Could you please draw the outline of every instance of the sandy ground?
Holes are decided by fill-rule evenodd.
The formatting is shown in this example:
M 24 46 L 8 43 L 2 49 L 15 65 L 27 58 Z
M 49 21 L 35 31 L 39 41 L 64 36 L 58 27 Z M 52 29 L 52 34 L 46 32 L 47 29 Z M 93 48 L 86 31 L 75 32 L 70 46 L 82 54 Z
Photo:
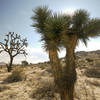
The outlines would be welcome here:
M 0 100 L 60 100 L 60 96 L 59 95 L 54 89 L 53 75 L 52 74 L 51 67 L 49 64 L 45 63 L 40 63 L 42 64 L 37 64 L 29 66 L 27 66 L 23 68 L 25 72 L 26 76 L 26 80 L 17 82 L 9 83 L 4 82 L 4 79 L 12 73 L 7 73 L 6 68 L 1 68 L 0 71 Z M 75 92 L 74 96 L 75 100 L 100 100 L 100 66 L 100 58 L 99 60 L 95 60 L 88 62 L 85 57 L 82 56 L 82 57 L 77 60 L 77 66 L 79 66 L 77 69 L 77 79 L 78 77 L 75 87 Z M 90 69 L 93 69 L 93 71 L 92 73 Z M 90 57 L 91 59 L 90 55 L 87 57 Z

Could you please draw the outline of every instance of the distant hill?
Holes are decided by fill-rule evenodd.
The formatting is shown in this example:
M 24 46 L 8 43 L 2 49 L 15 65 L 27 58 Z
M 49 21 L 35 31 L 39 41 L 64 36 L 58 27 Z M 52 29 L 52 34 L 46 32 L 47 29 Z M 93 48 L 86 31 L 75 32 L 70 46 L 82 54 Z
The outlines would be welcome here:
M 76 52 L 76 55 L 85 56 L 88 54 L 100 54 L 100 50 L 95 50 L 97 51 L 80 51 Z
M 6 65 L 6 63 L 4 62 L 0 62 L 0 65 Z

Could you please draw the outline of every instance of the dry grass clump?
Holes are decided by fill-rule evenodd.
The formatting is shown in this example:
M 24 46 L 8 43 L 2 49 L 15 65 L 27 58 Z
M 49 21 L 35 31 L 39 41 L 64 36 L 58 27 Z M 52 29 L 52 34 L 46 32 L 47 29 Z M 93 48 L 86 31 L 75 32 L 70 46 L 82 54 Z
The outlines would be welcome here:
M 24 71 L 23 68 L 17 67 L 15 68 L 14 69 L 11 74 L 11 75 L 8 76 L 4 81 L 8 82 L 9 83 L 21 81 L 26 79 L 26 76 Z
M 85 71 L 85 75 L 88 77 L 99 78 L 100 78 L 100 71 L 94 68 L 90 69 L 88 69 Z
M 40 87 L 35 90 L 37 91 L 33 91 L 31 95 L 32 98 L 36 98 L 38 100 L 42 100 L 40 99 L 47 100 L 52 100 L 54 98 L 54 94 L 50 86 L 42 86 L 44 87 Z
M 46 79 L 45 77 L 44 79 L 39 82 L 37 88 L 33 89 L 30 95 L 30 96 L 32 99 L 41 100 L 54 100 L 55 96 L 55 92 L 54 88 L 53 84 L 54 85 L 52 82 L 54 81 L 52 79 L 51 81 Z
M 87 58 L 85 59 L 89 62 L 93 62 L 93 59 L 89 58 Z
M 8 86 L 2 85 L 4 86 L 0 86 L 0 92 L 4 92 L 2 91 L 6 90 L 11 88 Z

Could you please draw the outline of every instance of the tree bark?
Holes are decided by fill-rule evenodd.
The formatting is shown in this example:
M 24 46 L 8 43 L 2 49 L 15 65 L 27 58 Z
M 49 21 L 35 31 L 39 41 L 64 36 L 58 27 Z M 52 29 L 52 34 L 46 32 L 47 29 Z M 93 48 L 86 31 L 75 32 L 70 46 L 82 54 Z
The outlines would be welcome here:
M 65 85 L 66 89 L 65 91 L 64 89 L 64 95 L 65 99 L 63 100 L 74 100 L 73 94 L 74 92 L 74 88 L 75 82 L 77 78 L 76 76 L 75 63 L 75 59 L 74 50 L 71 49 L 73 48 L 67 48 L 67 52 L 66 61 L 66 66 L 64 74 L 65 74 L 64 77 L 66 77 L 66 82 L 65 80 L 66 86 Z
M 61 100 L 74 100 L 73 94 L 74 92 L 74 86 L 77 78 L 76 76 L 75 61 L 75 56 L 74 52 L 77 42 L 77 35 L 76 37 L 74 36 L 70 36 L 68 39 L 69 42 L 66 46 L 66 66 L 64 70 L 62 70 L 62 65 L 61 67 L 60 61 L 58 57 L 58 54 L 56 49 L 53 49 L 49 50 L 49 56 L 51 64 L 54 77 L 54 79 L 55 83 L 58 88 L 59 91 L 57 92 L 59 92 L 61 96 Z
M 56 49 L 50 49 L 49 52 L 49 56 L 52 69 L 52 73 L 53 71 L 55 85 L 57 86 L 58 90 L 62 87 L 62 69 L 59 58 L 58 57 L 58 53 Z M 60 92 L 59 90 L 58 92 Z
M 12 68 L 13 58 L 14 57 L 10 56 L 10 62 L 8 66 L 7 64 L 7 68 L 8 72 L 11 72 Z
M 70 41 L 66 43 L 69 43 L 67 44 L 66 45 L 66 58 L 65 56 L 66 60 L 66 66 L 64 70 L 62 79 L 63 87 L 61 91 L 61 100 L 74 100 L 74 95 L 73 97 L 74 91 L 74 86 L 77 78 L 75 66 L 75 55 L 74 51 L 77 44 L 77 40 L 78 40 L 77 36 L 73 35 L 72 35 L 68 37 L 67 36 L 67 41 Z
M 70 59 L 67 59 L 67 63 L 68 65 L 67 66 L 69 67 L 66 67 L 66 71 L 65 69 L 63 73 L 62 68 L 62 67 L 60 63 L 60 59 L 59 61 L 57 50 L 52 50 L 54 49 L 50 50 L 49 51 L 49 56 L 51 64 L 54 77 L 54 81 L 58 89 L 58 93 L 59 92 L 61 96 L 61 100 L 73 100 L 74 85 L 76 80 L 76 76 L 75 65 L 74 60 L 73 56 L 74 58 L 73 52 L 72 54 L 71 50 L 67 51 L 70 53 L 68 53 L 68 57 L 66 57 Z M 70 60 L 73 58 L 73 60 L 73 61 Z

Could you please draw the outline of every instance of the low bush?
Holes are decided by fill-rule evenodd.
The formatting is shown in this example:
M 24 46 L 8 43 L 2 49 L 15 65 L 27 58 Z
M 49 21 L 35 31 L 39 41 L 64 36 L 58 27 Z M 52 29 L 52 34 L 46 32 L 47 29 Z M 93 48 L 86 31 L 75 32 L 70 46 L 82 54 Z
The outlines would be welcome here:
M 94 68 L 90 69 L 88 69 L 85 71 L 85 75 L 88 77 L 99 78 L 100 78 L 100 71 Z
M 85 59 L 89 62 L 93 62 L 93 59 L 87 58 Z
M 22 64 L 22 66 L 27 66 L 28 64 L 28 62 L 26 60 L 21 62 Z
M 51 87 L 47 86 L 43 86 L 45 87 L 40 87 L 35 91 L 32 92 L 31 97 L 34 98 L 38 99 L 38 100 L 42 99 L 47 100 L 52 100 L 54 97 L 54 93 L 52 91 Z
M 54 96 L 55 91 L 54 84 L 53 82 L 55 81 L 51 80 L 51 81 L 47 79 L 43 79 L 45 80 L 41 80 L 38 84 L 37 88 L 33 88 L 35 89 L 31 91 L 30 96 L 32 98 L 38 100 L 56 100 L 52 98 L 54 98 Z M 57 98 L 57 100 L 58 100 L 58 99 Z
M 4 81 L 11 83 L 12 82 L 16 82 L 21 81 L 26 79 L 26 76 L 24 71 L 23 68 L 18 67 L 14 68 L 14 69 L 11 74 L 11 75 L 8 76 Z

